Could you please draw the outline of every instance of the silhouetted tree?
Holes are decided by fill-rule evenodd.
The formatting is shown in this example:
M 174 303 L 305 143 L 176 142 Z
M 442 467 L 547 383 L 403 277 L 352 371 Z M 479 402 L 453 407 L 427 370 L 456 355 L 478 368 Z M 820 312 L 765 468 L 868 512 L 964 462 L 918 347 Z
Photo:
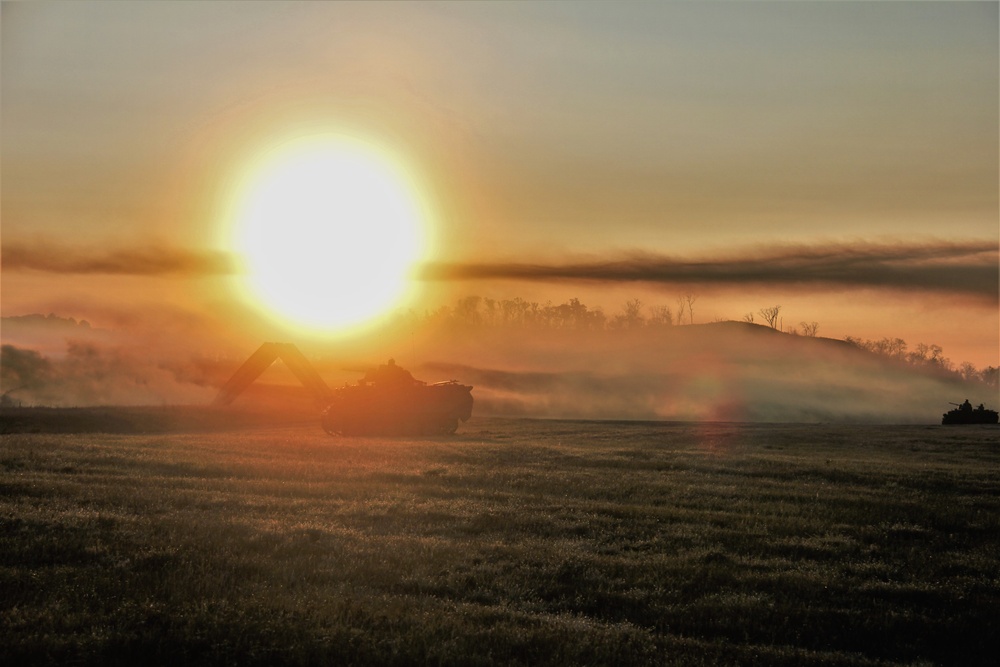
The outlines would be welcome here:
M 884 338 L 882 341 L 885 347 L 885 354 L 894 358 L 904 358 L 907 350 L 907 343 L 902 338 Z
M 484 324 L 491 327 L 497 325 L 498 312 L 497 303 L 494 299 L 488 298 L 483 299 L 484 312 L 482 318 Z
M 506 327 L 583 331 L 628 330 L 651 326 L 667 326 L 683 322 L 684 310 L 688 312 L 688 322 L 693 324 L 693 305 L 697 299 L 693 294 L 677 298 L 678 309 L 676 315 L 666 306 L 651 306 L 649 319 L 644 318 L 642 302 L 637 298 L 625 302 L 621 313 L 609 319 L 600 308 L 590 309 L 576 297 L 558 306 L 548 302 L 544 305 L 518 298 L 500 300 L 471 296 L 460 298 L 452 308 L 444 306 L 432 311 L 425 310 L 422 318 L 412 311 L 397 312 L 397 323 L 413 332 L 421 324 L 450 328 L 489 327 L 493 328 Z M 957 367 L 945 356 L 940 346 L 920 343 L 910 352 L 904 339 L 884 337 L 875 341 L 848 336 L 844 340 L 864 350 L 905 363 L 926 367 L 938 373 L 948 374 L 957 379 L 981 382 L 990 387 L 998 387 L 998 368 L 991 366 L 978 370 L 969 362 Z M 779 329 L 781 305 L 777 305 L 757 311 L 771 328 Z M 802 321 L 800 325 L 802 335 L 817 336 L 819 323 Z M 745 322 L 754 323 L 755 317 L 752 312 L 742 316 Z M 11 365 L 6 357 L 0 367 L 6 373 Z
M 693 304 L 697 301 L 697 297 L 689 294 L 685 296 L 685 300 L 687 305 L 689 317 L 689 324 L 693 324 Z
M 623 307 L 622 313 L 616 316 L 613 322 L 615 328 L 622 329 L 635 329 L 645 325 L 645 320 L 642 314 L 642 302 L 637 298 L 627 301 Z
M 529 309 L 529 303 L 517 296 L 516 298 L 508 300 L 501 300 L 499 306 L 501 323 L 506 326 L 524 326 L 526 323 L 527 313 Z
M 772 329 L 776 329 L 781 305 L 776 305 L 771 307 L 761 308 L 758 312 Z
M 579 299 L 574 298 L 557 306 L 546 305 L 545 311 L 551 311 L 547 318 L 553 328 L 576 330 L 595 330 L 604 328 L 604 316 L 601 310 L 589 310 L 585 304 L 581 303 Z
M 674 324 L 672 310 L 667 306 L 650 306 L 650 313 L 649 324 L 653 326 L 670 326 Z
M 455 317 L 459 319 L 463 324 L 474 326 L 481 324 L 481 316 L 479 312 L 479 305 L 481 301 L 481 297 L 477 296 L 470 296 L 460 299 L 457 304 L 454 311 Z
M 969 362 L 963 362 L 959 368 L 959 372 L 964 380 L 969 381 L 981 381 L 981 375 L 974 365 Z
M 963 372 L 956 370 L 953 363 L 943 355 L 943 350 L 940 345 L 920 343 L 911 351 L 907 353 L 907 343 L 902 339 L 885 337 L 878 340 L 867 340 L 849 336 L 844 339 L 860 348 L 876 354 L 908 363 L 912 365 L 929 367 L 940 372 L 952 373 L 959 377 L 963 377 Z
M 933 344 L 929 345 L 924 343 L 919 343 L 914 350 L 907 355 L 907 360 L 916 365 L 927 365 L 945 369 L 951 369 L 951 362 L 943 356 L 943 350 L 939 345 Z

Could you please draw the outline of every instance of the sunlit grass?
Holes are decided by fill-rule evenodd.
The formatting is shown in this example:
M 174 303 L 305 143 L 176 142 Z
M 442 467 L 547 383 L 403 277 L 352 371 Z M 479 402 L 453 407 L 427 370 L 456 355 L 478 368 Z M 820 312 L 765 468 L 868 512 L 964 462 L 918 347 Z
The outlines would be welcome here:
M 315 426 L 200 434 L 118 435 L 4 434 L 0 456 L 0 662 L 46 664 L 532 664 L 991 664 L 1000 646 L 1000 447 L 995 428 L 692 425 L 478 420 L 455 437 L 438 439 L 330 439 Z

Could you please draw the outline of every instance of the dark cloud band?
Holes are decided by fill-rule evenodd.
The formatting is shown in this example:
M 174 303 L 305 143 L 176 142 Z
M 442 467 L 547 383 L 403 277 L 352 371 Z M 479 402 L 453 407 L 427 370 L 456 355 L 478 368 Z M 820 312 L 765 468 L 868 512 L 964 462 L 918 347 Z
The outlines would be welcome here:
M 60 274 L 97 274 L 146 276 L 165 275 L 204 275 L 236 273 L 235 263 L 229 254 L 218 252 L 199 251 L 159 246 L 103 250 L 82 249 L 45 242 L 33 243 L 16 243 L 4 244 L 2 251 L 2 266 L 5 271 L 33 271 Z
M 835 289 L 840 288 L 876 288 L 963 294 L 996 301 L 1000 296 L 1000 268 L 997 245 L 989 240 L 962 243 L 900 244 L 844 244 L 817 246 L 791 246 L 708 259 L 690 260 L 637 252 L 614 259 L 568 262 L 536 263 L 525 262 L 425 263 L 418 271 L 418 278 L 431 281 L 509 280 L 521 281 L 727 285 L 770 285 Z M 97 251 L 44 243 L 11 243 L 3 245 L 2 264 L 4 271 L 34 271 L 59 274 L 166 275 L 220 275 L 238 272 L 235 257 L 226 253 L 155 246 Z
M 749 284 L 836 288 L 884 288 L 914 291 L 938 291 L 996 299 L 1000 293 L 1000 269 L 998 265 L 998 245 L 988 242 L 970 242 L 957 244 L 791 246 L 772 250 L 714 259 L 686 260 L 651 254 L 633 254 L 616 260 L 560 263 L 427 263 L 420 275 L 425 280 L 471 280 L 578 281 L 613 283 L 637 282 L 670 284 L 737 285 Z

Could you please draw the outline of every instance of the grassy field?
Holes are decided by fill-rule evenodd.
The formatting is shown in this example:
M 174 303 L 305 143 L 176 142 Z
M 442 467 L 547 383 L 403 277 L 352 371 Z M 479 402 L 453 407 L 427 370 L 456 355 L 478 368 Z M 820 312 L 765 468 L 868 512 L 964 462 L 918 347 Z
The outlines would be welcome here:
M 497 665 L 584 664 L 993 665 L 1000 654 L 1000 430 L 994 427 L 909 427 L 622 423 L 473 419 L 454 437 L 430 439 L 332 439 L 313 424 L 224 431 L 137 433 L 5 433 L 0 444 L 0 664 L 234 664 L 393 664 Z

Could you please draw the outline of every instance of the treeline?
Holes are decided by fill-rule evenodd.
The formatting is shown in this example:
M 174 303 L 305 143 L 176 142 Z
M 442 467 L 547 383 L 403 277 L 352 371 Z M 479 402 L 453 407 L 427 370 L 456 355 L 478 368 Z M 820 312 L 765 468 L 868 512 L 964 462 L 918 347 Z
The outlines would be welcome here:
M 411 327 L 426 325 L 458 331 L 501 328 L 540 331 L 564 331 L 585 332 L 653 329 L 694 323 L 694 306 L 698 298 L 692 294 L 676 298 L 674 306 L 663 304 L 647 305 L 637 298 L 626 301 L 619 312 L 608 316 L 601 307 L 590 308 L 576 297 L 560 304 L 532 302 L 518 297 L 510 299 L 494 299 L 468 295 L 460 299 L 452 306 L 445 306 L 419 314 L 412 310 L 398 314 Z M 944 356 L 941 345 L 920 343 L 911 350 L 901 337 L 869 340 L 848 336 L 845 341 L 870 352 L 915 366 L 957 376 L 966 381 L 980 382 L 994 388 L 998 387 L 998 368 L 993 365 L 978 370 L 972 363 L 965 362 L 957 366 Z M 799 328 L 779 326 L 780 306 L 771 306 L 757 311 L 767 326 L 795 335 L 816 336 L 820 325 L 816 322 L 802 322 Z M 749 312 L 742 320 L 753 324 L 754 316 Z
M 507 328 L 541 330 L 595 331 L 637 329 L 649 327 L 673 326 L 684 318 L 683 311 L 676 318 L 673 310 L 667 305 L 647 306 L 637 298 L 627 301 L 620 313 L 608 317 L 601 307 L 591 308 L 576 298 L 557 305 L 548 302 L 541 304 L 525 300 L 519 297 L 499 300 L 474 296 L 468 296 L 458 300 L 453 307 L 444 306 L 432 311 L 426 311 L 422 317 L 410 310 L 405 317 L 454 329 L 495 328 Z
M 957 366 L 944 356 L 942 346 L 919 343 L 911 350 L 904 339 L 886 337 L 876 340 L 871 340 L 848 336 L 845 341 L 865 350 L 893 360 L 954 375 L 966 381 L 979 382 L 994 388 L 1000 387 L 1000 368 L 991 365 L 981 369 L 966 361 Z

